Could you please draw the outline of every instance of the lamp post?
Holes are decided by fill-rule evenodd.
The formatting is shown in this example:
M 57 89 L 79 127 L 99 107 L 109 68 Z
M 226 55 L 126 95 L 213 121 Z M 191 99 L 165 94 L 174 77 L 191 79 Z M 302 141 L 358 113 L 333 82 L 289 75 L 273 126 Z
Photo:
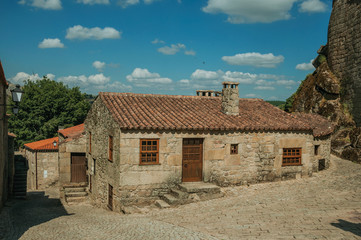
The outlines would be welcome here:
M 18 114 L 19 110 L 19 106 L 18 105 L 20 102 L 22 97 L 23 91 L 21 89 L 19 84 L 17 84 L 15 88 L 16 89 L 11 90 L 12 98 L 12 99 L 15 103 L 15 106 L 13 108 L 13 112 L 14 114 Z
M 53 142 L 53 146 L 56 147 L 57 145 L 57 141 L 55 139 Z

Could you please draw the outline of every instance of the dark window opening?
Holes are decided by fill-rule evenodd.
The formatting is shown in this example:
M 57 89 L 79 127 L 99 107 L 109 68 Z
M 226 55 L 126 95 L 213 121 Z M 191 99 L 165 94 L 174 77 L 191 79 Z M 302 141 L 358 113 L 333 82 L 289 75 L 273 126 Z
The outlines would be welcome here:
M 231 144 L 230 153 L 231 154 L 238 154 L 238 144 Z

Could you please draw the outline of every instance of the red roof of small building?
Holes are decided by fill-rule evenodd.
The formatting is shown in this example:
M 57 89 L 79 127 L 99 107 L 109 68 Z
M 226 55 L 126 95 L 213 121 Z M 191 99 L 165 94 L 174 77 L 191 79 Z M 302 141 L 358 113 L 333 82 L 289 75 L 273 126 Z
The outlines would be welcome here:
M 18 137 L 13 133 L 9 132 L 8 131 L 8 136 L 10 136 L 14 138 Z
M 4 72 L 1 61 L 0 62 L 0 83 L 6 86 L 8 86 L 8 82 L 6 80 Z
M 247 131 L 252 130 L 262 130 L 311 131 L 312 129 L 309 125 L 298 118 L 260 99 L 239 99 L 239 115 L 235 116 L 225 114 L 221 112 L 221 97 L 180 96 L 168 95 L 139 94 L 125 93 L 114 93 L 100 92 L 99 96 L 121 129 L 135 129 L 180 130 L 243 130 Z
M 71 127 L 64 129 L 58 130 L 58 134 L 59 133 L 66 138 L 76 138 L 80 136 L 81 136 L 84 131 L 84 123 Z
M 58 150 L 58 137 L 53 137 L 55 138 L 51 138 L 34 142 L 25 144 L 24 145 L 26 148 L 37 151 L 44 150 Z M 57 143 L 55 147 L 54 148 L 53 142 L 56 141 Z
M 328 120 L 322 116 L 318 114 L 312 113 L 301 113 L 297 112 L 299 113 L 293 113 L 294 115 L 298 117 L 303 121 L 310 125 L 313 129 L 313 134 L 315 137 L 326 136 L 332 134 L 334 130 L 335 126 Z

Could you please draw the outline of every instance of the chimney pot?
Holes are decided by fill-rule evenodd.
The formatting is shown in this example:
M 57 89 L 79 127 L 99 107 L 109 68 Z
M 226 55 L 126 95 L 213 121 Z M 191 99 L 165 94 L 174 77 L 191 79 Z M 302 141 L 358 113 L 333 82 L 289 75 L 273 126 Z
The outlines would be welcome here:
M 238 87 L 239 83 L 235 82 L 223 82 L 222 97 L 222 112 L 228 115 L 238 115 L 239 113 L 239 92 Z

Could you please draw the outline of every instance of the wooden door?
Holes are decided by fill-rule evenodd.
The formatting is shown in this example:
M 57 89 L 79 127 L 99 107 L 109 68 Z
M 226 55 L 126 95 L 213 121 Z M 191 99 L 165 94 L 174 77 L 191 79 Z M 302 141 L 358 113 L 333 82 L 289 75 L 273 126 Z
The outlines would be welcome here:
M 182 172 L 182 181 L 185 182 L 193 182 L 202 181 L 202 177 L 203 145 L 203 139 L 183 139 L 183 145 Z
M 77 182 L 75 183 L 83 182 L 87 182 L 86 169 L 87 164 L 86 159 L 85 153 L 71 153 L 71 182 Z

